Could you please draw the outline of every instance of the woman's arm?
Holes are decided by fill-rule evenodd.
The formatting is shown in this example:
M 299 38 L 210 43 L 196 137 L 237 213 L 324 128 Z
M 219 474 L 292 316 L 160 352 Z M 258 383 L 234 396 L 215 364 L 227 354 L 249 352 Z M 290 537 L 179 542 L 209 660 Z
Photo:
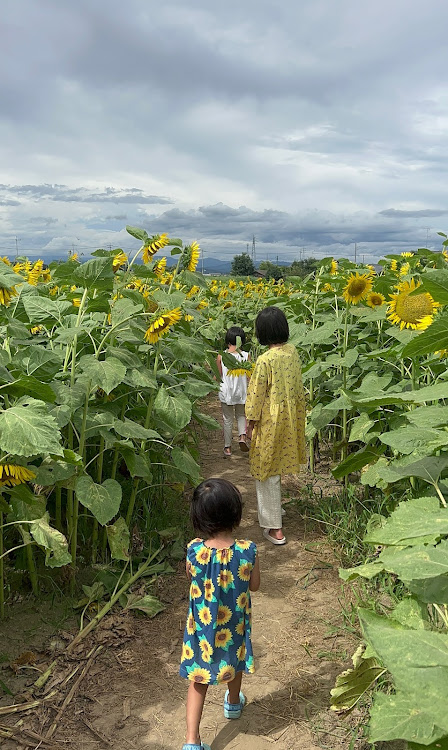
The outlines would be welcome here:
M 258 590 L 260 586 L 260 572 L 259 559 L 257 554 L 254 566 L 252 570 L 249 585 L 249 589 L 252 593 Z

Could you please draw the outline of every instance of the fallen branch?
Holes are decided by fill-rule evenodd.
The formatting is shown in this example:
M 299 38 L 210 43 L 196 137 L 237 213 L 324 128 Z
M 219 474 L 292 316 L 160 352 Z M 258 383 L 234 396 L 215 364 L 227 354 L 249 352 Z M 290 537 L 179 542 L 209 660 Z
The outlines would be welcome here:
M 47 701 L 55 695 L 56 695 L 57 691 L 55 690 L 43 698 L 39 699 L 26 703 L 21 704 L 17 704 L 0 708 L 0 716 L 29 710 L 39 706 L 42 702 Z
M 64 700 L 53 722 L 45 736 L 47 740 L 51 738 L 55 731 L 58 723 L 65 710 L 79 688 L 82 681 L 90 669 L 97 655 L 103 648 L 103 646 L 98 646 L 93 652 L 83 668 L 79 676 Z
M 85 717 L 81 716 L 80 719 L 95 736 L 102 742 L 109 746 L 112 746 L 112 742 L 102 733 L 95 728 L 90 721 L 88 721 Z
M 163 548 L 163 544 L 157 551 L 150 555 L 137 571 L 111 598 L 94 618 L 81 630 L 70 644 L 66 647 L 66 653 L 70 654 L 74 649 L 99 623 L 131 585 L 136 582 L 149 566 L 155 557 L 160 553 Z

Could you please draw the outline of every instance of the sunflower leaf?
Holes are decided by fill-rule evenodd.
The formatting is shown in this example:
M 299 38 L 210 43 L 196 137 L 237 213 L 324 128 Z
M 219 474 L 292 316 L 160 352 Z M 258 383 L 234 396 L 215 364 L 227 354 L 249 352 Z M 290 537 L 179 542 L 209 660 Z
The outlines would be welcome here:
M 112 558 L 118 560 L 127 561 L 129 558 L 130 533 L 127 525 L 124 519 L 120 517 L 116 520 L 114 524 L 106 527 L 108 541 Z
M 436 318 L 432 324 L 424 331 L 406 345 L 403 351 L 403 356 L 410 357 L 421 356 L 442 350 L 443 349 L 448 349 L 448 314 L 442 314 Z
M 44 402 L 28 397 L 23 397 L 13 406 L 0 413 L 0 449 L 11 454 L 21 456 L 30 456 L 38 454 L 48 454 L 63 455 L 63 449 L 60 443 L 61 436 L 55 419 L 50 415 Z
M 116 480 L 108 479 L 100 485 L 95 483 L 90 476 L 84 475 L 78 479 L 75 486 L 77 498 L 81 504 L 89 509 L 102 526 L 106 524 L 117 514 L 120 507 L 122 496 L 122 490 L 120 485 Z

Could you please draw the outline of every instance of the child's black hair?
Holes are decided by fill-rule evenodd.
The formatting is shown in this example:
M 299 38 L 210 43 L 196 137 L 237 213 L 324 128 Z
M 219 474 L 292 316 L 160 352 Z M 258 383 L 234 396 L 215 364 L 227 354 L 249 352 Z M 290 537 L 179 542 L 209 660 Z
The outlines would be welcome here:
M 227 330 L 225 338 L 225 343 L 227 346 L 232 345 L 236 346 L 236 341 L 237 337 L 241 337 L 241 344 L 244 345 L 246 340 L 246 335 L 244 331 L 241 327 L 236 326 L 232 326 Z
M 226 480 L 218 478 L 212 478 L 202 482 L 194 491 L 191 504 L 191 520 L 195 529 L 206 537 L 213 537 L 217 532 L 231 531 L 240 525 L 242 514 L 242 498 L 240 492 L 233 484 Z
M 282 344 L 287 342 L 289 337 L 289 327 L 287 319 L 283 311 L 279 307 L 272 306 L 263 309 L 257 316 L 255 323 L 255 332 L 260 344 L 263 345 Z

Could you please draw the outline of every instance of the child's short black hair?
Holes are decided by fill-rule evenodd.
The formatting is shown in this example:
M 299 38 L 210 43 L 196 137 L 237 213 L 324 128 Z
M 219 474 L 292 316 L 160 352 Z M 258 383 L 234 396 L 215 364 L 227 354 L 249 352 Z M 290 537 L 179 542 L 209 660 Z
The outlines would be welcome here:
M 244 345 L 246 340 L 246 335 L 244 331 L 241 327 L 235 326 L 231 326 L 227 331 L 225 338 L 225 343 L 227 346 L 232 345 L 236 346 L 236 341 L 237 337 L 241 337 L 241 344 Z
M 287 342 L 289 337 L 289 327 L 287 319 L 283 311 L 279 307 L 272 306 L 263 309 L 257 316 L 255 323 L 255 332 L 260 344 L 263 345 L 282 344 Z
M 233 484 L 226 480 L 218 478 L 212 478 L 202 482 L 194 491 L 191 506 L 191 520 L 195 529 L 205 536 L 211 537 L 218 532 L 231 531 L 240 525 L 242 514 L 242 498 L 240 492 Z

